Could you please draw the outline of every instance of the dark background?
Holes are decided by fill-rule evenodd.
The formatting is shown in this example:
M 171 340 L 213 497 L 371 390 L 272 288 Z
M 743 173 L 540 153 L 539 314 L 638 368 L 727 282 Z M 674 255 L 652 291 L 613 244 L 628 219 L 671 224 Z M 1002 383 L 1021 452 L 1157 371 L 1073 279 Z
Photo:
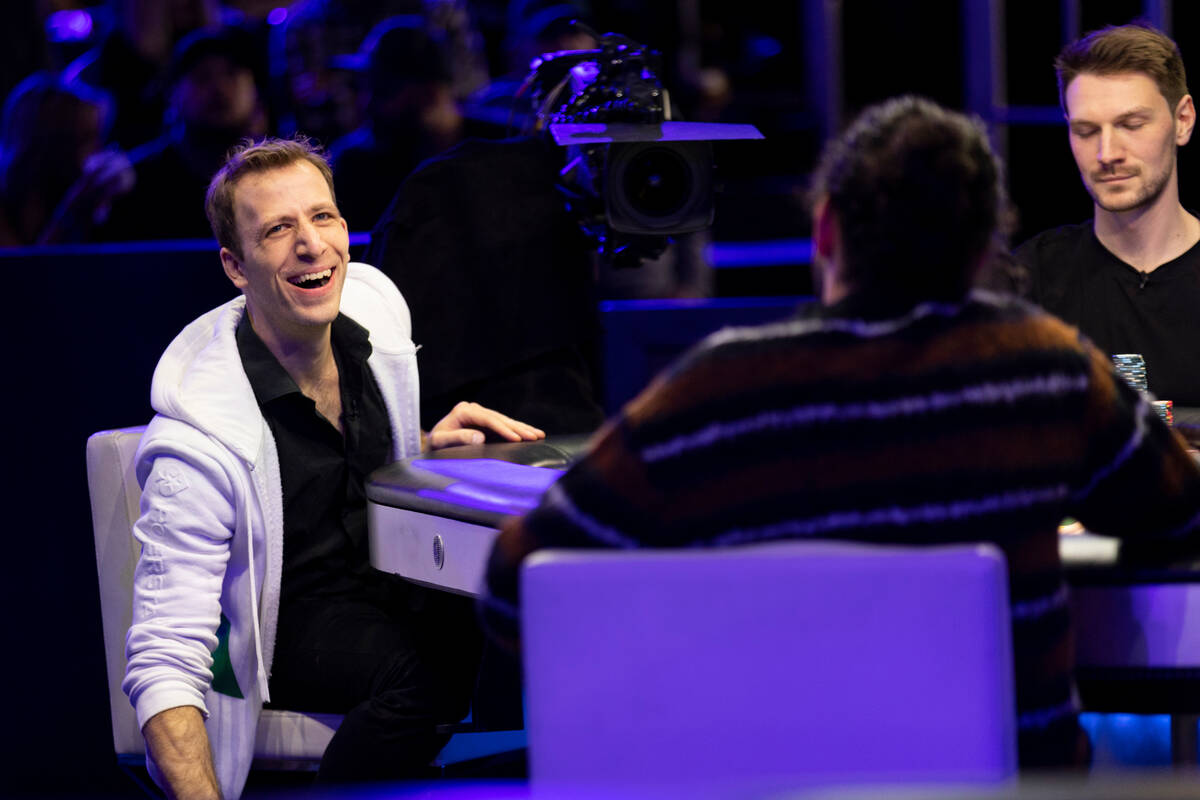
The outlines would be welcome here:
M 148 387 L 155 360 L 176 331 L 196 315 L 233 295 L 211 245 L 186 246 L 58 248 L 0 252 L 8 306 L 5 413 L 10 468 L 5 479 L 5 563 L 0 605 L 6 615 L 3 666 L 6 720 L 2 793 L 77 795 L 130 794 L 133 785 L 117 770 L 112 752 L 83 445 L 93 431 L 145 423 L 149 418 Z M 724 120 L 755 123 L 768 135 L 766 142 L 723 146 L 718 153 L 724 185 L 713 235 L 717 241 L 792 239 L 808 236 L 800 196 L 828 122 L 805 94 L 807 54 L 820 44 L 803 24 L 806 2 L 700 2 L 707 59 L 727 66 L 737 92 Z M 1087 219 L 1092 207 L 1078 180 L 1060 119 L 1051 64 L 1066 31 L 1055 2 L 1002 2 L 1008 106 L 1036 108 L 1028 124 L 998 125 L 1005 112 L 979 108 L 1008 159 L 1011 193 L 1020 215 L 1015 241 L 1044 228 Z M 968 74 L 980 65 L 963 28 L 973 0 L 844 0 L 842 8 L 842 119 L 870 103 L 898 93 L 919 92 L 953 108 L 967 108 Z M 678 39 L 671 4 L 614 0 L 596 4 L 600 24 L 669 51 Z M 774 266 L 719 270 L 717 292 L 722 295 L 795 294 L 804 284 L 804 264 L 784 261 Z M 1146 11 L 1136 0 L 1081 1 L 1080 30 L 1127 21 Z M 1200 7 L 1178 1 L 1169 24 L 1186 58 L 1200 51 Z M 1180 163 L 1183 204 L 1196 209 L 1200 184 L 1195 155 L 1183 150 Z

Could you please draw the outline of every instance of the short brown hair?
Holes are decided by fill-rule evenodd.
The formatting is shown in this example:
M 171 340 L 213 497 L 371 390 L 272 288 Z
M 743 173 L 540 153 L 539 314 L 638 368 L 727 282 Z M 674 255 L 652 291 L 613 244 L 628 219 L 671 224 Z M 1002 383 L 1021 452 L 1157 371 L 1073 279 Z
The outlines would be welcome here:
M 1067 113 L 1066 92 L 1071 82 L 1081 74 L 1109 75 L 1134 72 L 1144 74 L 1153 80 L 1173 113 L 1183 97 L 1188 94 L 1185 69 L 1179 49 L 1175 42 L 1160 31 L 1146 24 L 1138 22 L 1120 26 L 1109 26 L 1089 33 L 1080 39 L 1067 45 L 1056 58 L 1055 65 L 1061 107 Z
M 239 258 L 243 257 L 239 241 L 234 210 L 234 191 L 241 178 L 247 175 L 285 167 L 297 162 L 306 161 L 316 167 L 327 183 L 331 197 L 336 207 L 336 198 L 332 171 L 324 152 L 303 135 L 290 139 L 266 138 L 259 141 L 245 140 L 230 151 L 224 164 L 213 177 L 206 192 L 205 210 L 214 235 L 220 245 L 230 250 Z
M 990 253 L 1006 230 L 1009 216 L 1000 163 L 991 148 L 981 122 L 918 97 L 903 96 L 866 108 L 844 134 L 827 145 L 815 171 L 811 193 L 813 200 L 826 196 L 841 229 L 846 277 L 859 288 L 901 294 L 913 300 L 956 299 L 968 289 L 980 258 Z

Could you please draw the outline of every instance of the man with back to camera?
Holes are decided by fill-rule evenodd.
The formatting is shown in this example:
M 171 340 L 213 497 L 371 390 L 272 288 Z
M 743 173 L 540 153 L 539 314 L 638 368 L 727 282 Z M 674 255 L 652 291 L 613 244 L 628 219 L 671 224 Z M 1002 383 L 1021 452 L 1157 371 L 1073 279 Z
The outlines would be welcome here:
M 395 286 L 371 266 L 350 262 L 347 227 L 336 205 L 331 171 L 323 157 L 304 140 L 268 140 L 235 149 L 210 185 L 206 205 L 226 274 L 243 295 L 193 321 L 168 348 L 155 371 L 151 401 L 157 413 L 142 439 L 136 469 L 144 493 L 134 535 L 141 542 L 124 684 L 145 736 L 151 772 L 171 797 L 237 797 L 249 771 L 258 717 L 264 701 L 289 709 L 346 713 L 322 760 L 319 778 L 336 781 L 411 776 L 429 762 L 444 742 L 433 725 L 462 718 L 469 704 L 480 645 L 468 602 L 441 593 L 426 592 L 368 566 L 364 479 L 378 465 L 431 448 L 484 441 L 483 428 L 513 441 L 541 438 L 541 431 L 470 402 L 458 405 L 426 435 L 418 427 L 416 359 L 407 307 Z
M 791 538 L 832 538 L 884 543 L 994 542 L 1006 555 L 1010 582 L 1021 767 L 1080 765 L 1089 758 L 1072 681 L 1073 643 L 1058 549 L 1057 524 L 1071 514 L 1099 533 L 1138 537 L 1126 544 L 1144 558 L 1200 551 L 1200 475 L 1179 438 L 1157 418 L 1147 400 L 1118 378 L 1109 360 L 1067 324 L 1017 299 L 967 288 L 993 249 L 1006 207 L 997 163 L 980 125 L 927 101 L 906 96 L 870 108 L 823 154 L 814 179 L 814 267 L 820 302 L 803 307 L 792 321 L 717 332 L 666 371 L 595 437 L 590 451 L 552 486 L 532 513 L 505 524 L 491 554 L 481 611 L 491 632 L 517 646 L 519 564 L 527 554 L 544 547 L 722 546 Z
M 1013 255 L 1029 272 L 1029 296 L 1047 310 L 1079 328 L 1106 354 L 1137 353 L 1144 356 L 1149 389 L 1159 398 L 1187 407 L 1200 407 L 1200 250 L 1200 221 L 1180 204 L 1176 151 L 1190 140 L 1197 117 L 1176 43 L 1155 29 L 1134 24 L 1097 30 L 1064 47 L 1055 62 L 1061 104 L 1066 118 L 1070 145 L 1084 185 L 1094 202 L 1094 217 L 1090 221 L 1043 232 L 1019 247 Z M 1178 409 L 1181 423 L 1189 416 L 1186 410 Z

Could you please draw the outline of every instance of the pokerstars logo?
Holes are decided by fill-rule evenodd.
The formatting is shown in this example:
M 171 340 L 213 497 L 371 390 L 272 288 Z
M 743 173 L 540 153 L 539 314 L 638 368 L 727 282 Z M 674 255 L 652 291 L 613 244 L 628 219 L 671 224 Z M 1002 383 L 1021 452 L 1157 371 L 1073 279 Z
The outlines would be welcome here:
M 155 485 L 156 489 L 160 495 L 167 497 L 172 496 L 185 489 L 188 488 L 188 482 L 181 472 L 176 469 L 168 469 L 157 478 Z

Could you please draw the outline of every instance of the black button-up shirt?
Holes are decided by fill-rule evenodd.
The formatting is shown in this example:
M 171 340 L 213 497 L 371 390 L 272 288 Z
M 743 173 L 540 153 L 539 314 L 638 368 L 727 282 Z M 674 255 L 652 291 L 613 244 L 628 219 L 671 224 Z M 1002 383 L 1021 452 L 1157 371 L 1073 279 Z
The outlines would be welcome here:
M 280 618 L 286 618 L 290 602 L 304 597 L 360 597 L 380 576 L 369 564 L 366 513 L 365 481 L 370 472 L 391 460 L 392 436 L 383 397 L 366 362 L 372 350 L 366 330 L 340 313 L 332 325 L 332 345 L 339 372 L 344 437 L 317 409 L 313 399 L 306 397 L 252 328 L 247 315 L 237 329 L 237 342 L 243 365 L 259 405 L 275 439 L 280 465 L 283 497 L 284 539 Z

